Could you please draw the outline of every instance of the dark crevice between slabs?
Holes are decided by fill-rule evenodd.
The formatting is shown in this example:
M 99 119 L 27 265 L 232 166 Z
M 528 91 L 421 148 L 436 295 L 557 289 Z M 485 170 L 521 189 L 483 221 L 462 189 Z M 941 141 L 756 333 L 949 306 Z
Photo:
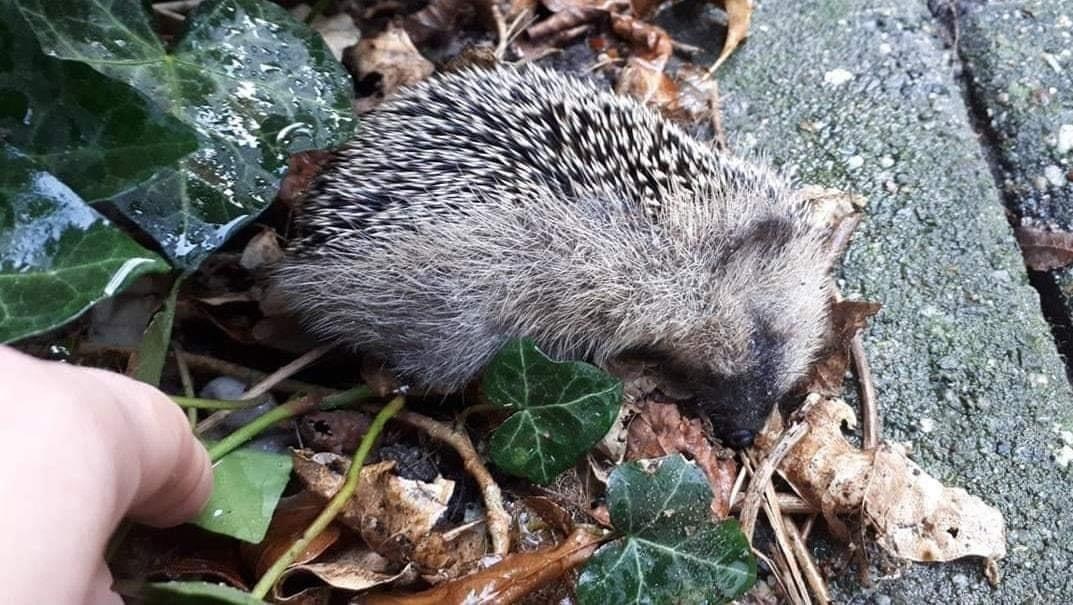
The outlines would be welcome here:
M 941 25 L 945 43 L 956 50 L 955 57 L 961 73 L 955 74 L 971 124 L 979 142 L 994 183 L 1003 201 L 1007 218 L 1012 228 L 1019 227 L 1022 217 L 1017 197 L 1005 188 L 1006 175 L 1016 171 L 1016 167 L 1010 164 L 1000 151 L 999 134 L 992 125 L 985 104 L 973 82 L 971 64 L 964 60 L 956 41 L 959 32 L 960 4 L 955 0 L 929 0 L 928 5 L 932 14 Z M 1067 379 L 1073 384 L 1073 322 L 1059 287 L 1052 273 L 1028 270 L 1029 283 L 1037 291 L 1041 305 L 1041 311 L 1049 326 L 1058 351 L 1064 363 Z

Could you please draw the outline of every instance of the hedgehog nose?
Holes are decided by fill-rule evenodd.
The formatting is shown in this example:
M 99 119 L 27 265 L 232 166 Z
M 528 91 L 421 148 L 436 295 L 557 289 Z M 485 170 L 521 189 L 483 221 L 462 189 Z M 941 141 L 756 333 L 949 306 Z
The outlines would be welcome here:
M 748 447 L 754 442 L 755 434 L 752 430 L 746 429 L 740 429 L 730 432 L 727 436 L 727 441 L 730 446 L 736 449 L 743 449 Z

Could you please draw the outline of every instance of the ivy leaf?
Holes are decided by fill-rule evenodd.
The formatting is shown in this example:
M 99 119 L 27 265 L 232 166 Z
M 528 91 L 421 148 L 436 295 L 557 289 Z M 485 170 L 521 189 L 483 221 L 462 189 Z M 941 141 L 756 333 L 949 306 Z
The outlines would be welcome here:
M 622 383 L 591 364 L 580 362 L 556 362 L 544 355 L 530 338 L 510 341 L 496 356 L 485 371 L 482 384 L 484 394 L 492 404 L 516 411 L 493 434 L 490 441 L 491 457 L 498 466 L 509 473 L 540 483 L 547 483 L 571 466 L 606 434 L 613 424 L 621 407 Z
M 137 598 L 144 605 L 265 605 L 264 601 L 238 589 L 221 584 L 198 581 L 173 581 L 138 585 L 121 582 L 118 586 L 119 591 L 126 596 Z
M 353 129 L 351 80 L 320 38 L 276 4 L 260 0 L 206 0 L 187 18 L 188 28 L 171 52 L 167 52 L 157 37 L 140 0 L 96 0 L 81 2 L 25 0 L 18 6 L 46 52 L 57 58 L 82 62 L 104 74 L 131 85 L 198 133 L 199 149 L 173 167 L 158 171 L 142 186 L 111 199 L 121 211 L 155 238 L 178 266 L 191 270 L 240 226 L 252 219 L 273 200 L 290 153 L 333 146 L 348 138 Z
M 608 485 L 608 506 L 612 524 L 625 536 L 600 548 L 584 567 L 578 581 L 577 596 L 579 605 L 623 605 L 635 603 L 726 603 L 744 594 L 756 580 L 756 562 L 736 520 L 729 519 L 717 524 L 710 519 L 711 491 L 702 471 L 679 455 L 636 461 L 621 465 L 612 472 Z
M 8 342 L 52 329 L 78 316 L 99 300 L 117 293 L 143 274 L 168 271 L 169 267 L 162 259 L 136 244 L 88 205 L 64 184 L 10 146 L 1 146 L 0 151 L 0 342 Z
M 5 132 L 5 139 L 89 201 L 108 198 L 145 180 L 160 168 L 171 165 L 198 147 L 195 132 L 129 86 L 105 76 L 82 64 L 54 59 L 42 54 L 34 36 L 13 6 L 4 3 L 0 8 L 0 131 Z
M 259 543 L 264 537 L 280 497 L 289 479 L 293 461 L 290 456 L 245 448 L 236 450 L 225 456 L 214 466 L 214 482 L 212 494 L 199 515 L 192 523 L 209 531 L 237 538 L 250 543 Z

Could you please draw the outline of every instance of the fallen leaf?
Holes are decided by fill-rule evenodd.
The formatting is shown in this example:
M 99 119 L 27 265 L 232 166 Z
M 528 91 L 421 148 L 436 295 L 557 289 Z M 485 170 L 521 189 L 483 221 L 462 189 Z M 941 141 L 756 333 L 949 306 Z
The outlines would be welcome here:
M 240 544 L 240 550 L 244 559 L 258 578 L 302 535 L 309 525 L 321 512 L 325 505 L 324 500 L 306 491 L 281 499 L 263 540 L 257 544 Z M 339 539 L 340 531 L 337 525 L 332 524 L 325 528 L 295 560 L 294 564 L 298 565 L 314 560 L 335 543 Z
M 331 152 L 320 150 L 311 150 L 291 155 L 288 159 L 288 170 L 281 183 L 277 198 L 284 204 L 292 208 L 300 206 L 300 201 L 315 179 L 333 157 Z
M 434 585 L 461 577 L 476 570 L 488 549 L 487 534 L 483 522 L 479 521 L 447 533 L 433 532 L 426 536 L 415 546 L 412 558 L 417 571 L 426 582 Z
M 676 404 L 651 401 L 641 407 L 640 412 L 631 422 L 627 441 L 626 461 L 661 457 L 679 452 L 697 463 L 706 476 L 712 491 L 711 511 L 714 519 L 724 519 L 729 512 L 731 491 L 737 474 L 737 466 L 732 458 L 721 458 L 705 436 L 702 423 L 699 419 L 683 417 Z
M 873 450 L 860 450 L 848 442 L 842 432 L 843 421 L 852 427 L 856 420 L 852 410 L 844 401 L 811 395 L 803 419 L 811 428 L 782 461 L 779 471 L 803 498 L 820 509 L 832 530 L 843 539 L 849 539 L 846 525 L 839 517 L 860 518 L 875 532 L 877 543 L 896 557 L 917 561 L 947 561 L 967 556 L 980 556 L 992 561 L 1005 556 L 1005 522 L 1000 512 L 962 489 L 945 487 L 908 458 L 901 447 L 885 442 Z M 758 436 L 756 447 L 762 452 L 769 450 L 777 440 L 781 429 L 771 424 Z
M 673 45 L 670 36 L 661 28 L 626 15 L 612 15 L 612 28 L 615 34 L 629 42 L 634 50 L 621 73 L 616 84 L 616 92 L 620 94 L 628 94 L 648 104 L 668 112 L 675 112 L 678 108 L 678 85 L 664 72 L 667 62 L 673 53 Z
M 472 11 L 473 0 L 430 0 L 423 8 L 405 18 L 403 26 L 409 38 L 418 43 L 422 43 L 437 34 L 457 31 L 461 23 Z
M 829 229 L 833 229 L 849 217 L 860 213 L 866 205 L 868 199 L 859 194 L 843 191 L 838 189 L 814 185 L 805 185 L 797 191 L 798 196 L 809 209 L 809 219 L 812 224 Z
M 834 397 L 841 395 L 846 372 L 849 366 L 851 342 L 858 332 L 867 326 L 868 319 L 878 313 L 882 305 L 878 303 L 850 300 L 832 302 L 830 313 L 830 330 L 827 344 L 818 356 L 818 361 L 813 365 L 805 382 L 805 392 Z
M 1037 271 L 1048 271 L 1065 267 L 1073 263 L 1073 233 L 1064 231 L 1051 231 L 1029 226 L 1020 226 L 1015 229 L 1015 235 L 1021 247 L 1026 265 L 1031 269 Z
M 358 113 L 365 113 L 372 110 L 384 100 L 394 94 L 399 88 L 415 84 L 430 76 L 434 71 L 434 65 L 422 56 L 411 40 L 406 30 L 393 24 L 374 37 L 361 40 L 356 47 L 356 61 L 355 72 L 359 87 L 371 87 L 373 92 L 355 100 L 355 108 Z
M 727 15 L 727 32 L 722 51 L 717 59 L 710 69 L 709 73 L 716 71 L 742 42 L 748 34 L 750 26 L 752 13 L 754 8 L 752 0 L 715 0 L 715 3 L 723 8 Z
M 239 261 L 240 266 L 251 271 L 276 263 L 284 256 L 279 237 L 273 229 L 263 228 L 248 242 L 243 251 Z
M 362 467 L 359 485 L 352 500 L 346 505 L 337 521 L 359 532 L 371 549 L 397 563 L 404 563 L 411 560 L 414 546 L 427 536 L 446 511 L 455 483 L 439 476 L 433 483 L 400 478 L 394 474 L 395 461 L 387 461 Z M 313 454 L 303 450 L 294 452 L 294 468 L 297 475 L 311 492 L 326 500 L 336 493 L 342 485 L 350 459 L 326 452 Z
M 391 562 L 378 554 L 365 548 L 353 547 L 319 561 L 295 565 L 283 573 L 273 593 L 278 598 L 290 598 L 294 596 L 281 592 L 289 580 L 301 575 L 312 575 L 320 581 L 334 588 L 356 592 L 399 581 L 412 572 L 408 565 L 395 572 L 389 571 L 392 566 Z
M 925 472 L 907 457 L 905 450 L 897 444 L 883 443 L 876 449 L 874 468 L 864 495 L 863 508 L 865 517 L 878 534 L 877 540 L 882 547 L 897 557 L 921 562 L 948 561 L 967 556 L 979 556 L 991 560 L 1002 558 L 1006 555 L 1005 536 L 1005 523 L 1001 513 L 964 489 L 946 487 Z
M 353 410 L 317 411 L 306 415 L 296 422 L 299 435 L 305 447 L 314 451 L 341 454 L 345 452 L 353 452 L 368 429 L 371 421 L 368 415 Z
M 346 49 L 358 43 L 361 37 L 360 33 L 349 12 L 344 11 L 331 16 L 318 15 L 311 24 L 312 29 L 319 33 L 336 59 L 341 61 Z
M 588 560 L 602 540 L 602 536 L 580 527 L 559 545 L 553 548 L 523 553 L 513 553 L 491 567 L 422 592 L 408 595 L 384 594 L 366 595 L 362 601 L 363 605 L 442 605 L 447 603 L 488 604 L 506 604 L 515 602 L 522 597 L 554 581 L 567 572 Z

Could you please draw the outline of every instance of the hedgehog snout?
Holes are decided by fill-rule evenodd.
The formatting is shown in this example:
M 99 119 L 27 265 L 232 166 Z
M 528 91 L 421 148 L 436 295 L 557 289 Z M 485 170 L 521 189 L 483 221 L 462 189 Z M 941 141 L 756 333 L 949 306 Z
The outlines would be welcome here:
M 730 447 L 742 449 L 751 445 L 756 435 L 761 429 L 777 398 L 767 385 L 743 376 L 729 380 L 724 379 L 713 385 L 702 387 L 698 392 L 695 402 L 697 410 L 709 417 L 717 437 Z

